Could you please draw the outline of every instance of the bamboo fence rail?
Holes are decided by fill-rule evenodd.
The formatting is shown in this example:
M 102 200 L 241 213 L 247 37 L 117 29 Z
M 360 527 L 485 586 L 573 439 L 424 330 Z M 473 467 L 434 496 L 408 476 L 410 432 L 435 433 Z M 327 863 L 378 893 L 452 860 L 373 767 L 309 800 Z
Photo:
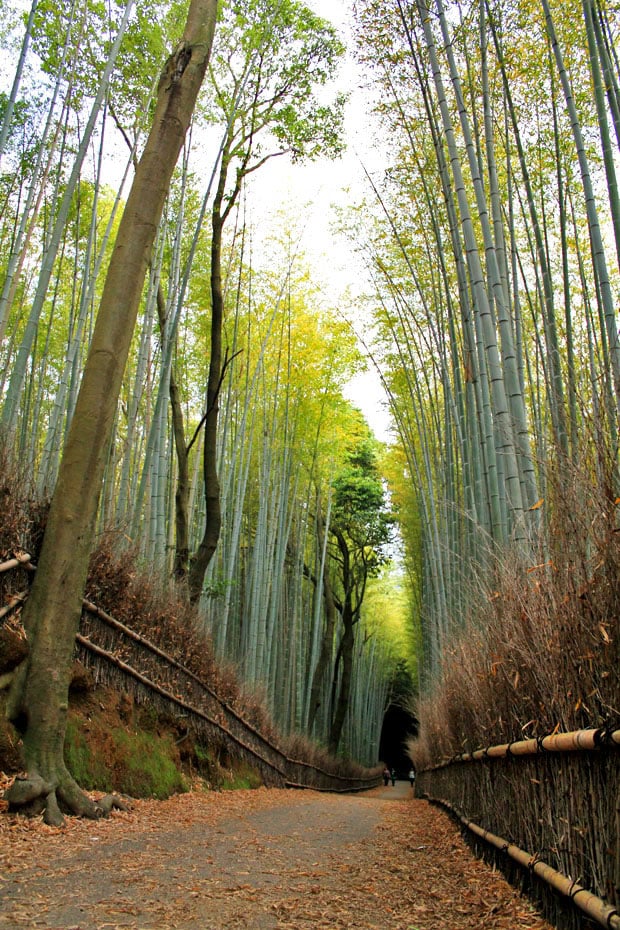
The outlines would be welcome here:
M 27 592 L 21 592 L 11 597 L 10 601 L 0 608 L 0 620 L 7 616 L 23 604 L 27 596 Z
M 98 683 L 115 685 L 131 693 L 139 701 L 154 703 L 159 710 L 174 717 L 197 735 L 244 759 L 260 771 L 265 784 L 343 793 L 369 789 L 380 783 L 380 775 L 373 773 L 360 777 L 344 776 L 329 772 L 314 764 L 290 758 L 228 704 L 206 683 L 171 655 L 85 598 L 80 629 L 76 637 L 76 647 L 80 660 L 91 669 Z M 35 570 L 27 553 L 0 563 L 0 574 L 20 567 L 30 571 Z M 0 608 L 0 621 L 22 605 L 27 597 L 27 591 L 12 595 L 6 605 Z
M 432 767 L 427 768 L 423 771 L 435 771 L 458 762 L 474 762 L 488 759 L 535 755 L 547 752 L 593 751 L 606 746 L 620 746 L 620 729 L 614 730 L 602 727 L 600 728 L 589 728 L 568 732 L 559 732 L 540 737 L 510 742 L 479 749 L 469 753 L 461 753 Z
M 22 566 L 26 566 L 32 563 L 30 554 L 24 552 L 17 555 L 11 559 L 0 563 L 0 573 Z

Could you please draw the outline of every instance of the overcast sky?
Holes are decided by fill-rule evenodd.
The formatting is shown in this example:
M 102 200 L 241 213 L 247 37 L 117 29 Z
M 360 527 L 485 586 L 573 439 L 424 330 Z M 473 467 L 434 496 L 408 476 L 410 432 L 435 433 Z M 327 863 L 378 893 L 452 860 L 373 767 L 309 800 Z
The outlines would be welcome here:
M 372 128 L 364 95 L 360 88 L 361 78 L 351 50 L 350 5 L 346 0 L 306 0 L 316 13 L 333 22 L 349 49 L 333 91 L 342 90 L 349 94 L 346 121 L 346 151 L 336 162 L 324 158 L 313 163 L 294 165 L 277 158 L 263 167 L 251 181 L 249 200 L 257 236 L 263 235 L 267 238 L 277 230 L 279 211 L 284 210 L 300 234 L 300 248 L 314 270 L 314 283 L 322 288 L 327 306 L 346 308 L 342 297 L 345 291 L 354 294 L 364 287 L 365 272 L 352 247 L 334 228 L 337 207 L 345 208 L 361 199 L 369 191 L 362 164 L 372 173 L 381 169 L 382 160 L 372 143 Z M 385 395 L 376 372 L 372 370 L 355 378 L 346 393 L 362 410 L 379 439 L 389 440 Z M 347 317 L 352 318 L 357 331 L 363 333 L 365 328 L 362 313 L 354 308 L 345 309 Z

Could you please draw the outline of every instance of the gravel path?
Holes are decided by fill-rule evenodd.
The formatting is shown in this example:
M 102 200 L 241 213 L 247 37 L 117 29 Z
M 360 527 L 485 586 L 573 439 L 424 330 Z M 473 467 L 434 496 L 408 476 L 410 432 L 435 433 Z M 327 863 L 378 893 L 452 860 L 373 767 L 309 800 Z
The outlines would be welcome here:
M 114 813 L 108 821 L 90 823 L 73 819 L 60 831 L 0 813 L 0 930 L 35 928 L 73 930 L 291 930 L 350 928 L 357 930 L 478 930 L 547 930 L 548 926 L 492 869 L 472 857 L 449 818 L 423 801 L 413 800 L 407 782 L 363 795 L 339 797 L 311 792 L 268 790 L 182 795 L 165 802 L 137 802 L 131 813 Z

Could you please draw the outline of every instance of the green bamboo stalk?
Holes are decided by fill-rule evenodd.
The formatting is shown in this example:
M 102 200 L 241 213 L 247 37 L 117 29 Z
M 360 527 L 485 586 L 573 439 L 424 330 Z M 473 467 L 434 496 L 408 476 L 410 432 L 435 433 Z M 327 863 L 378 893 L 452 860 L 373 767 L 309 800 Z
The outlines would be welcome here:
M 613 375 L 613 384 L 616 406 L 620 410 L 620 342 L 618 334 L 617 317 L 608 269 L 604 245 L 593 188 L 583 135 L 568 74 L 565 67 L 562 53 L 558 41 L 548 0 L 541 0 L 547 32 L 551 44 L 564 94 L 565 103 L 569 114 L 580 171 L 590 236 L 593 267 L 597 278 L 604 322 L 607 337 L 609 361 Z
M 111 48 L 107 62 L 91 108 L 88 120 L 80 139 L 80 144 L 62 197 L 58 209 L 54 224 L 41 266 L 37 288 L 26 330 L 15 361 L 3 407 L 1 423 L 8 433 L 14 432 L 23 385 L 26 374 L 26 365 L 32 350 L 37 325 L 49 287 L 55 261 L 62 238 L 76 187 L 87 151 L 106 96 L 118 54 L 129 23 L 133 6 L 133 0 L 127 0 L 122 20 Z

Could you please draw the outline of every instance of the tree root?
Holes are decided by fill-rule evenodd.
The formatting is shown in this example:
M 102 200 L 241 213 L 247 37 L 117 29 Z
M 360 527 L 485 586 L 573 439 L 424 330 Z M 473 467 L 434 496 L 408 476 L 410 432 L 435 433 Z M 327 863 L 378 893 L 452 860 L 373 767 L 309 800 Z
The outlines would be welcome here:
M 98 807 L 102 810 L 104 817 L 107 817 L 113 809 L 124 811 L 130 810 L 130 805 L 122 800 L 118 795 L 110 794 L 103 797 L 96 802 Z
M 60 784 L 54 784 L 45 780 L 37 772 L 26 776 L 18 776 L 4 794 L 4 798 L 9 804 L 9 812 L 17 813 L 30 817 L 36 817 L 42 813 L 44 822 L 51 826 L 60 827 L 65 824 L 64 814 L 69 814 L 90 819 L 97 819 L 108 816 L 113 809 L 128 810 L 129 806 L 119 797 L 113 794 L 107 795 L 95 802 L 84 793 L 70 776 L 63 778 Z

